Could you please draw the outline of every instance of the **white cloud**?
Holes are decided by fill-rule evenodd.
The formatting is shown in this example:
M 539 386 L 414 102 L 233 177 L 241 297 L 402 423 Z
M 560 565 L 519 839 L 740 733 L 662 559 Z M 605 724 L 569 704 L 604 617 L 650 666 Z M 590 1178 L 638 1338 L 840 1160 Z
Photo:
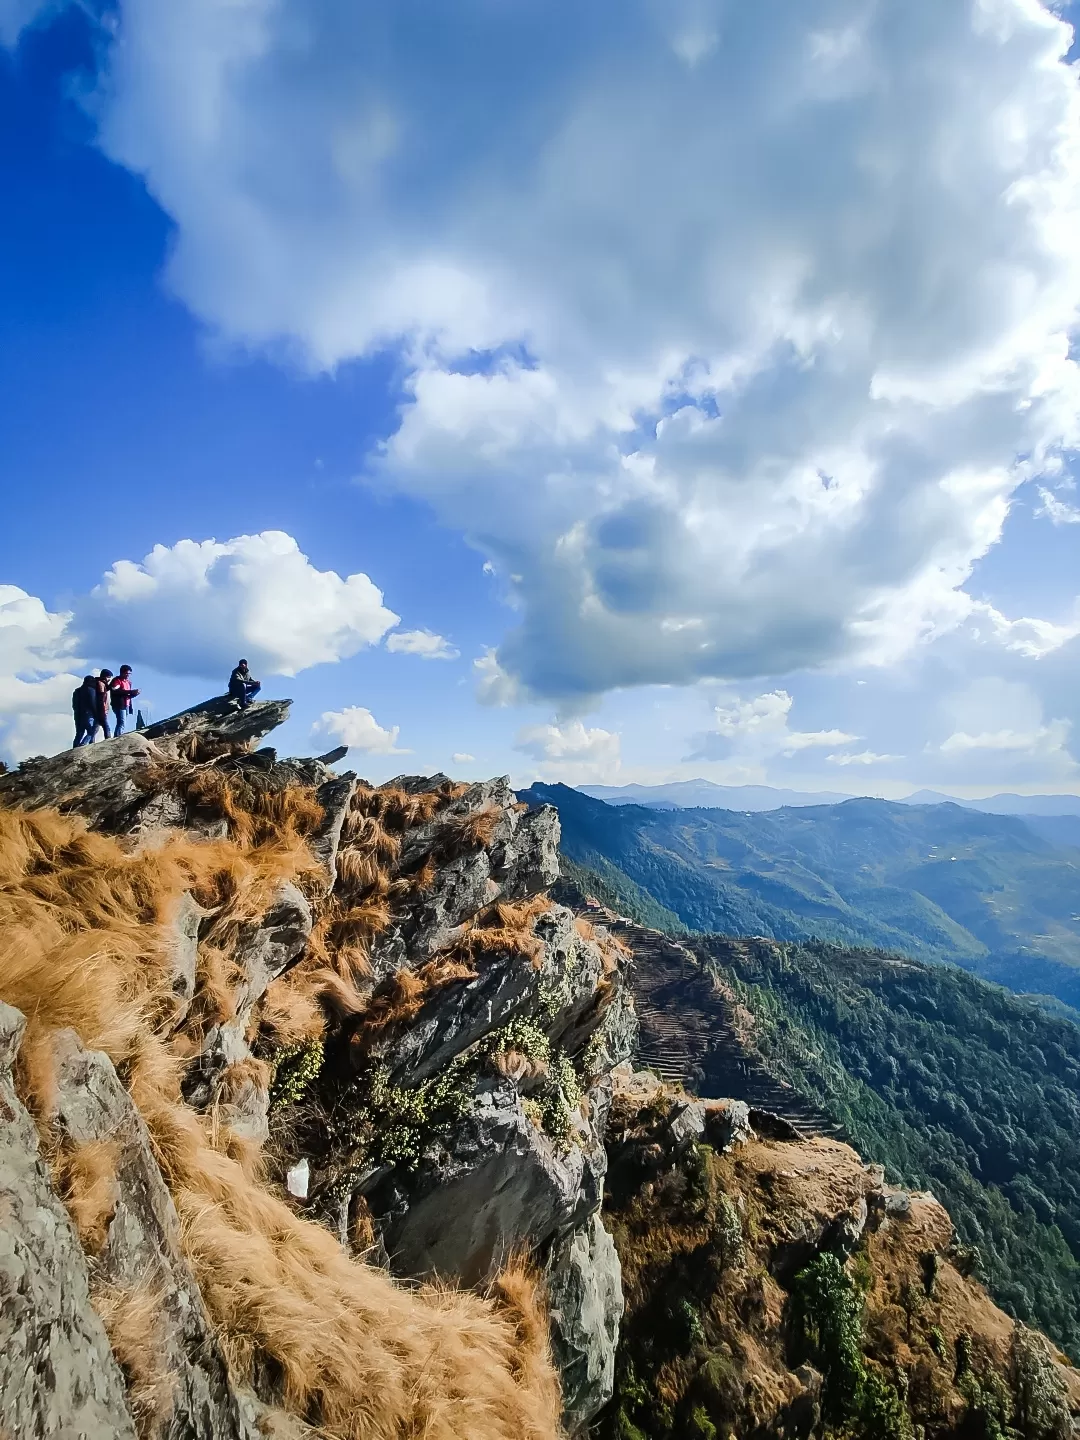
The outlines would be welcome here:
M 68 629 L 70 614 L 49 612 L 41 600 L 16 586 L 0 584 L 0 757 L 10 762 L 37 753 L 51 753 L 72 740 L 71 693 L 82 679 L 70 669 L 83 663 L 71 654 L 73 646 Z
M 522 698 L 520 685 L 517 679 L 502 668 L 494 648 L 489 648 L 473 662 L 476 695 L 481 704 L 499 707 L 503 707 L 515 704 Z
M 377 642 L 399 619 L 383 605 L 383 596 L 366 574 L 340 575 L 315 569 L 291 536 L 275 530 L 221 542 L 182 540 L 170 547 L 158 544 L 141 562 L 117 561 L 90 595 L 77 604 L 74 625 L 84 646 L 171 674 L 225 677 L 240 655 L 248 657 L 253 670 L 291 675 L 316 664 L 344 659 Z
M 826 762 L 832 764 L 843 767 L 855 765 L 860 766 L 867 766 L 893 762 L 903 760 L 903 756 L 884 754 L 878 754 L 869 750 L 859 752 L 838 753 L 826 756 Z
M 986 750 L 1004 752 L 1029 752 L 1043 750 L 1058 750 L 1066 743 L 1069 728 L 1066 722 L 1058 721 L 1030 732 L 1016 732 L 1008 729 L 972 734 L 962 731 L 954 732 L 938 747 L 942 755 L 961 755 L 974 750 Z
M 475 756 L 467 752 L 454 752 L 452 756 L 452 762 L 456 765 L 461 765 L 471 763 L 475 761 Z
M 734 757 L 761 762 L 776 756 L 791 757 L 807 749 L 844 745 L 860 738 L 838 729 L 803 732 L 793 730 L 788 726 L 794 698 L 786 691 L 778 690 L 747 700 L 738 699 L 718 704 L 714 709 L 715 723 L 713 729 L 693 738 L 695 747 L 692 758 L 714 759 Z
M 1044 487 L 1037 487 L 1041 502 L 1037 515 L 1050 519 L 1055 526 L 1067 524 L 1080 524 L 1080 509 L 1061 500 L 1049 490 Z
M 541 778 L 558 781 L 571 785 L 606 782 L 616 778 L 620 769 L 620 736 L 601 728 L 586 728 L 581 721 L 573 721 L 564 725 L 550 724 L 525 727 L 519 731 L 515 741 L 516 749 L 540 762 L 537 772 Z
M 389 652 L 415 655 L 424 660 L 450 660 L 458 658 L 460 652 L 444 637 L 425 629 L 395 633 L 387 636 L 386 647 Z
M 313 737 L 324 736 L 333 738 L 349 747 L 370 754 L 409 754 L 410 750 L 398 748 L 397 743 L 401 727 L 395 726 L 387 729 L 379 725 L 371 711 L 364 707 L 352 706 L 337 712 L 324 712 L 311 730 Z
M 1080 299 L 1080 93 L 1064 58 L 1071 31 L 1034 0 L 783 1 L 777 6 L 694 0 L 481 7 L 301 0 L 190 7 L 121 0 L 121 34 L 101 96 L 103 145 L 140 174 L 179 225 L 168 280 L 200 315 L 241 344 L 296 345 L 322 368 L 400 338 L 411 374 L 400 427 L 379 456 L 379 475 L 473 537 L 504 580 L 522 618 L 481 679 L 496 699 L 516 680 L 537 694 L 570 698 L 621 686 L 780 674 L 802 667 L 890 661 L 970 613 L 962 588 L 974 562 L 998 541 L 1014 488 L 1056 468 L 1059 447 L 1075 443 L 1080 390 L 1068 343 Z

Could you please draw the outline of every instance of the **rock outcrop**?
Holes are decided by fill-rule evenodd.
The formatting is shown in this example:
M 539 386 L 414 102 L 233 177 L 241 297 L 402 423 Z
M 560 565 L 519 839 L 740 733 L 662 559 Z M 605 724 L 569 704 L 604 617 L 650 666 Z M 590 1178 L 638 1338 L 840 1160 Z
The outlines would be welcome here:
M 251 748 L 287 716 L 288 702 L 258 702 L 242 712 L 217 699 L 118 740 L 32 761 L 0 777 L 0 808 L 69 814 L 138 855 L 192 871 L 161 923 L 167 1002 L 157 1025 L 178 1065 L 182 1097 L 223 1152 L 266 1156 L 273 1191 L 339 1237 L 343 1247 L 407 1279 L 487 1288 L 523 1256 L 545 1273 L 552 1292 L 552 1350 L 565 1373 L 566 1423 L 576 1433 L 611 1396 L 621 1300 L 618 1257 L 601 1221 L 611 1069 L 631 1055 L 637 1028 L 618 946 L 544 897 L 558 873 L 558 820 L 551 807 L 527 812 L 504 779 L 464 786 L 441 777 L 404 776 L 381 788 L 331 770 L 325 760 L 282 760 L 271 747 Z M 113 1063 L 69 1032 L 57 1035 L 49 1140 L 63 1152 L 108 1157 L 108 1202 L 83 1250 L 41 1163 L 34 1174 L 66 1247 L 54 1262 L 42 1248 L 45 1289 L 72 1263 L 71 1363 L 59 1348 L 56 1411 L 75 1404 L 62 1390 L 84 1384 L 74 1353 L 84 1351 L 88 1403 L 117 1411 L 116 1435 L 130 1431 L 134 1414 L 141 1436 L 248 1437 L 259 1400 L 237 1389 L 184 1248 L 184 1236 L 150 1135 Z M 91 1281 L 113 1307 L 143 1303 L 159 1367 L 151 1377 L 117 1366 L 88 1297 Z M 236 848 L 277 880 L 243 879 L 217 845 Z M 270 1405 L 283 1393 L 271 1368 L 251 1374 Z

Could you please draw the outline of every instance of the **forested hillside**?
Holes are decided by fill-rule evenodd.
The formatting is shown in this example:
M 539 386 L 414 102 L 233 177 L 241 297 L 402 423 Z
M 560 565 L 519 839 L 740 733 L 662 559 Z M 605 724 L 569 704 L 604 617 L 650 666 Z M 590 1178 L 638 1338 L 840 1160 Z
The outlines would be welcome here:
M 895 1180 L 932 1189 L 948 1208 L 965 1243 L 977 1247 L 977 1262 L 997 1300 L 1018 1317 L 1039 1324 L 1076 1358 L 1080 1349 L 1080 1028 L 953 968 L 921 965 L 886 955 L 813 944 L 799 946 L 736 942 L 707 936 L 692 945 L 710 964 L 751 1027 L 751 1041 L 773 1070 L 840 1123 L 860 1154 L 886 1165 Z
M 977 813 L 952 804 L 917 806 L 870 800 L 749 814 L 715 809 L 661 810 L 629 805 L 611 806 L 562 785 L 537 785 L 523 794 L 532 801 L 556 804 L 562 821 L 562 850 L 572 861 L 611 876 L 614 868 L 692 930 L 796 940 L 812 937 L 843 945 L 880 947 L 928 960 L 952 961 L 1018 991 L 1048 994 L 1080 1009 L 1080 851 L 1039 835 L 1018 817 Z

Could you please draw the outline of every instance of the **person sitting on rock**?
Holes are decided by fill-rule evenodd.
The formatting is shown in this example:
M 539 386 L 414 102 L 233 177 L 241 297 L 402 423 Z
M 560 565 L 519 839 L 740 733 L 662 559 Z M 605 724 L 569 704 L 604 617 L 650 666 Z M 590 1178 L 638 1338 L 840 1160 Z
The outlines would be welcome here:
M 113 672 L 108 669 L 101 669 L 95 683 L 95 706 L 94 729 L 90 740 L 96 739 L 96 732 L 99 726 L 103 733 L 103 738 L 110 738 L 110 732 L 108 716 L 109 706 L 109 694 L 110 682 L 113 677 Z
M 261 688 L 260 682 L 254 679 L 250 674 L 247 659 L 241 658 L 231 674 L 228 689 L 229 697 L 237 701 L 240 709 L 247 708 L 253 698 Z
M 119 675 L 111 681 L 109 687 L 111 707 L 114 717 L 114 736 L 118 737 L 123 733 L 126 716 L 132 714 L 132 700 L 141 692 L 131 686 L 130 677 L 133 668 L 126 664 L 121 666 Z
M 72 706 L 76 733 L 72 748 L 77 748 L 93 742 L 97 721 L 97 683 L 93 675 L 87 675 L 80 686 L 72 692 Z

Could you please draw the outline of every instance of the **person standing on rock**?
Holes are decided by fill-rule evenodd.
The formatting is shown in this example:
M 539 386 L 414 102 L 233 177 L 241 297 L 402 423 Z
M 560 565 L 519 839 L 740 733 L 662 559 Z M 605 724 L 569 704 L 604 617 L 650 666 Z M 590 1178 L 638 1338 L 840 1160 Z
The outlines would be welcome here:
M 101 728 L 105 739 L 111 738 L 108 718 L 109 704 L 109 689 L 113 674 L 110 669 L 102 669 L 95 683 L 95 706 L 94 729 L 91 736 L 91 741 L 95 740 L 97 728 Z
M 250 674 L 248 662 L 245 658 L 241 658 L 231 674 L 228 689 L 229 697 L 237 701 L 240 709 L 247 708 L 253 698 L 261 688 L 261 683 L 253 678 Z
M 97 721 L 97 683 L 93 675 L 87 675 L 80 686 L 73 691 L 72 696 L 73 715 L 76 733 L 72 748 L 77 748 L 93 742 Z
M 132 714 L 132 701 L 141 691 L 132 687 L 130 679 L 132 666 L 121 664 L 119 675 L 111 681 L 109 687 L 111 707 L 114 717 L 114 736 L 118 737 L 123 733 L 126 716 Z

